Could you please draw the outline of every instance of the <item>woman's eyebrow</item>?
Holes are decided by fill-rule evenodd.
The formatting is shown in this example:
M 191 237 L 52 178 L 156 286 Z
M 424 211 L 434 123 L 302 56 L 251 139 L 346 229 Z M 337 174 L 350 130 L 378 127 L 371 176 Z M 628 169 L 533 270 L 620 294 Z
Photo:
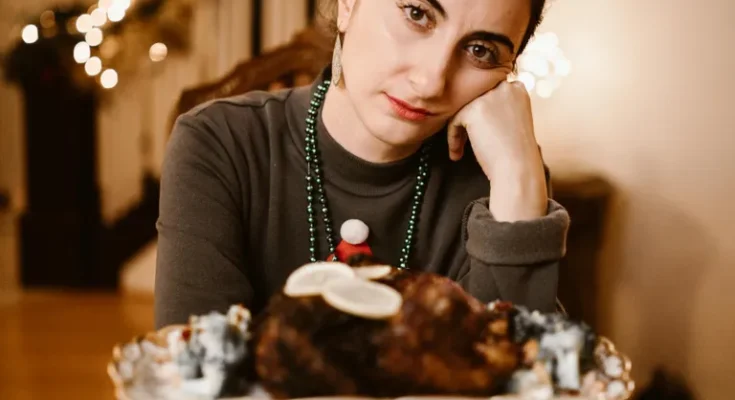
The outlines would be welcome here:
M 427 0 L 430 5 L 434 8 L 435 8 L 438 13 L 444 18 L 446 18 L 447 17 L 446 12 L 442 5 L 440 4 L 438 0 Z

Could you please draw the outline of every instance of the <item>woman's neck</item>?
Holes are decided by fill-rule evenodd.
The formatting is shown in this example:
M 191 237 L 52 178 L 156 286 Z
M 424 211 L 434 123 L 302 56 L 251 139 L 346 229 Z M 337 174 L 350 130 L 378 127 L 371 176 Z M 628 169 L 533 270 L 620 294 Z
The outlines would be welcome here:
M 396 146 L 386 142 L 370 132 L 358 115 L 354 106 L 343 89 L 330 86 L 323 104 L 322 117 L 325 126 L 335 141 L 352 154 L 366 161 L 374 163 L 387 163 L 400 160 L 409 157 L 418 150 L 418 146 Z

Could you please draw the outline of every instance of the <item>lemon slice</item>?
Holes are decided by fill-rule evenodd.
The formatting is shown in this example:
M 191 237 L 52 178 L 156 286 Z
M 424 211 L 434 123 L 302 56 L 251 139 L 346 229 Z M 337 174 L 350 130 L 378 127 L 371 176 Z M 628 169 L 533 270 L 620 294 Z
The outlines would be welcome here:
M 390 274 L 393 269 L 393 267 L 389 265 L 375 265 L 373 266 L 369 266 L 355 267 L 354 269 L 355 275 L 359 278 L 370 280 L 374 280 L 382 278 Z
M 337 262 L 319 262 L 307 264 L 295 270 L 288 278 L 284 287 L 284 294 L 290 297 L 312 296 L 321 294 L 325 284 L 334 280 L 347 279 L 351 279 L 355 277 L 355 273 L 351 267 L 345 264 Z
M 334 280 L 325 286 L 322 295 L 325 301 L 333 307 L 343 312 L 360 317 L 371 319 L 383 319 L 396 315 L 400 310 L 402 303 L 402 296 L 398 291 L 386 285 L 358 278 L 350 279 Z

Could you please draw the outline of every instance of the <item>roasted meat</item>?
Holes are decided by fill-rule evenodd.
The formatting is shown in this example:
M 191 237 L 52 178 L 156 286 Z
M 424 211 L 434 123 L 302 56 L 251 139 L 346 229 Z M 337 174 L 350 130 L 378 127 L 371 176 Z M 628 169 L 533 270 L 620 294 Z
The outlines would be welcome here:
M 509 331 L 509 320 L 505 313 L 494 313 L 451 280 L 430 273 L 416 273 L 396 269 L 377 281 L 398 290 L 404 300 L 397 315 L 381 320 L 367 319 L 345 313 L 329 305 L 319 296 L 295 297 L 276 295 L 255 324 L 254 341 L 255 367 L 261 384 L 276 398 L 340 395 L 359 395 L 379 397 L 424 394 L 442 394 L 487 396 L 503 392 L 513 373 L 522 362 L 522 346 L 515 342 Z
M 443 394 L 488 395 L 502 392 L 505 383 L 520 362 L 519 348 L 511 342 L 507 329 L 507 321 L 496 317 L 480 302 L 466 294 L 457 284 L 446 278 L 432 274 L 412 274 L 410 278 L 404 279 L 399 288 L 405 300 L 401 312 L 390 320 L 386 335 L 390 338 L 379 349 L 379 367 L 395 378 L 411 384 L 409 394 Z

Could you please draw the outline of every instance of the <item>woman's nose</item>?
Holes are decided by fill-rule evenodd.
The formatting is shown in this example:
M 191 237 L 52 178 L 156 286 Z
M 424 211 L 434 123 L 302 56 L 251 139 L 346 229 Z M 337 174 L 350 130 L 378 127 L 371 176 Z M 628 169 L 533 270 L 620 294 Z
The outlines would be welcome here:
M 441 97 L 445 92 L 447 84 L 449 67 L 451 59 L 451 52 L 448 51 L 444 54 L 434 51 L 422 57 L 416 57 L 409 75 L 409 80 L 412 88 L 417 96 L 421 98 L 426 99 Z

